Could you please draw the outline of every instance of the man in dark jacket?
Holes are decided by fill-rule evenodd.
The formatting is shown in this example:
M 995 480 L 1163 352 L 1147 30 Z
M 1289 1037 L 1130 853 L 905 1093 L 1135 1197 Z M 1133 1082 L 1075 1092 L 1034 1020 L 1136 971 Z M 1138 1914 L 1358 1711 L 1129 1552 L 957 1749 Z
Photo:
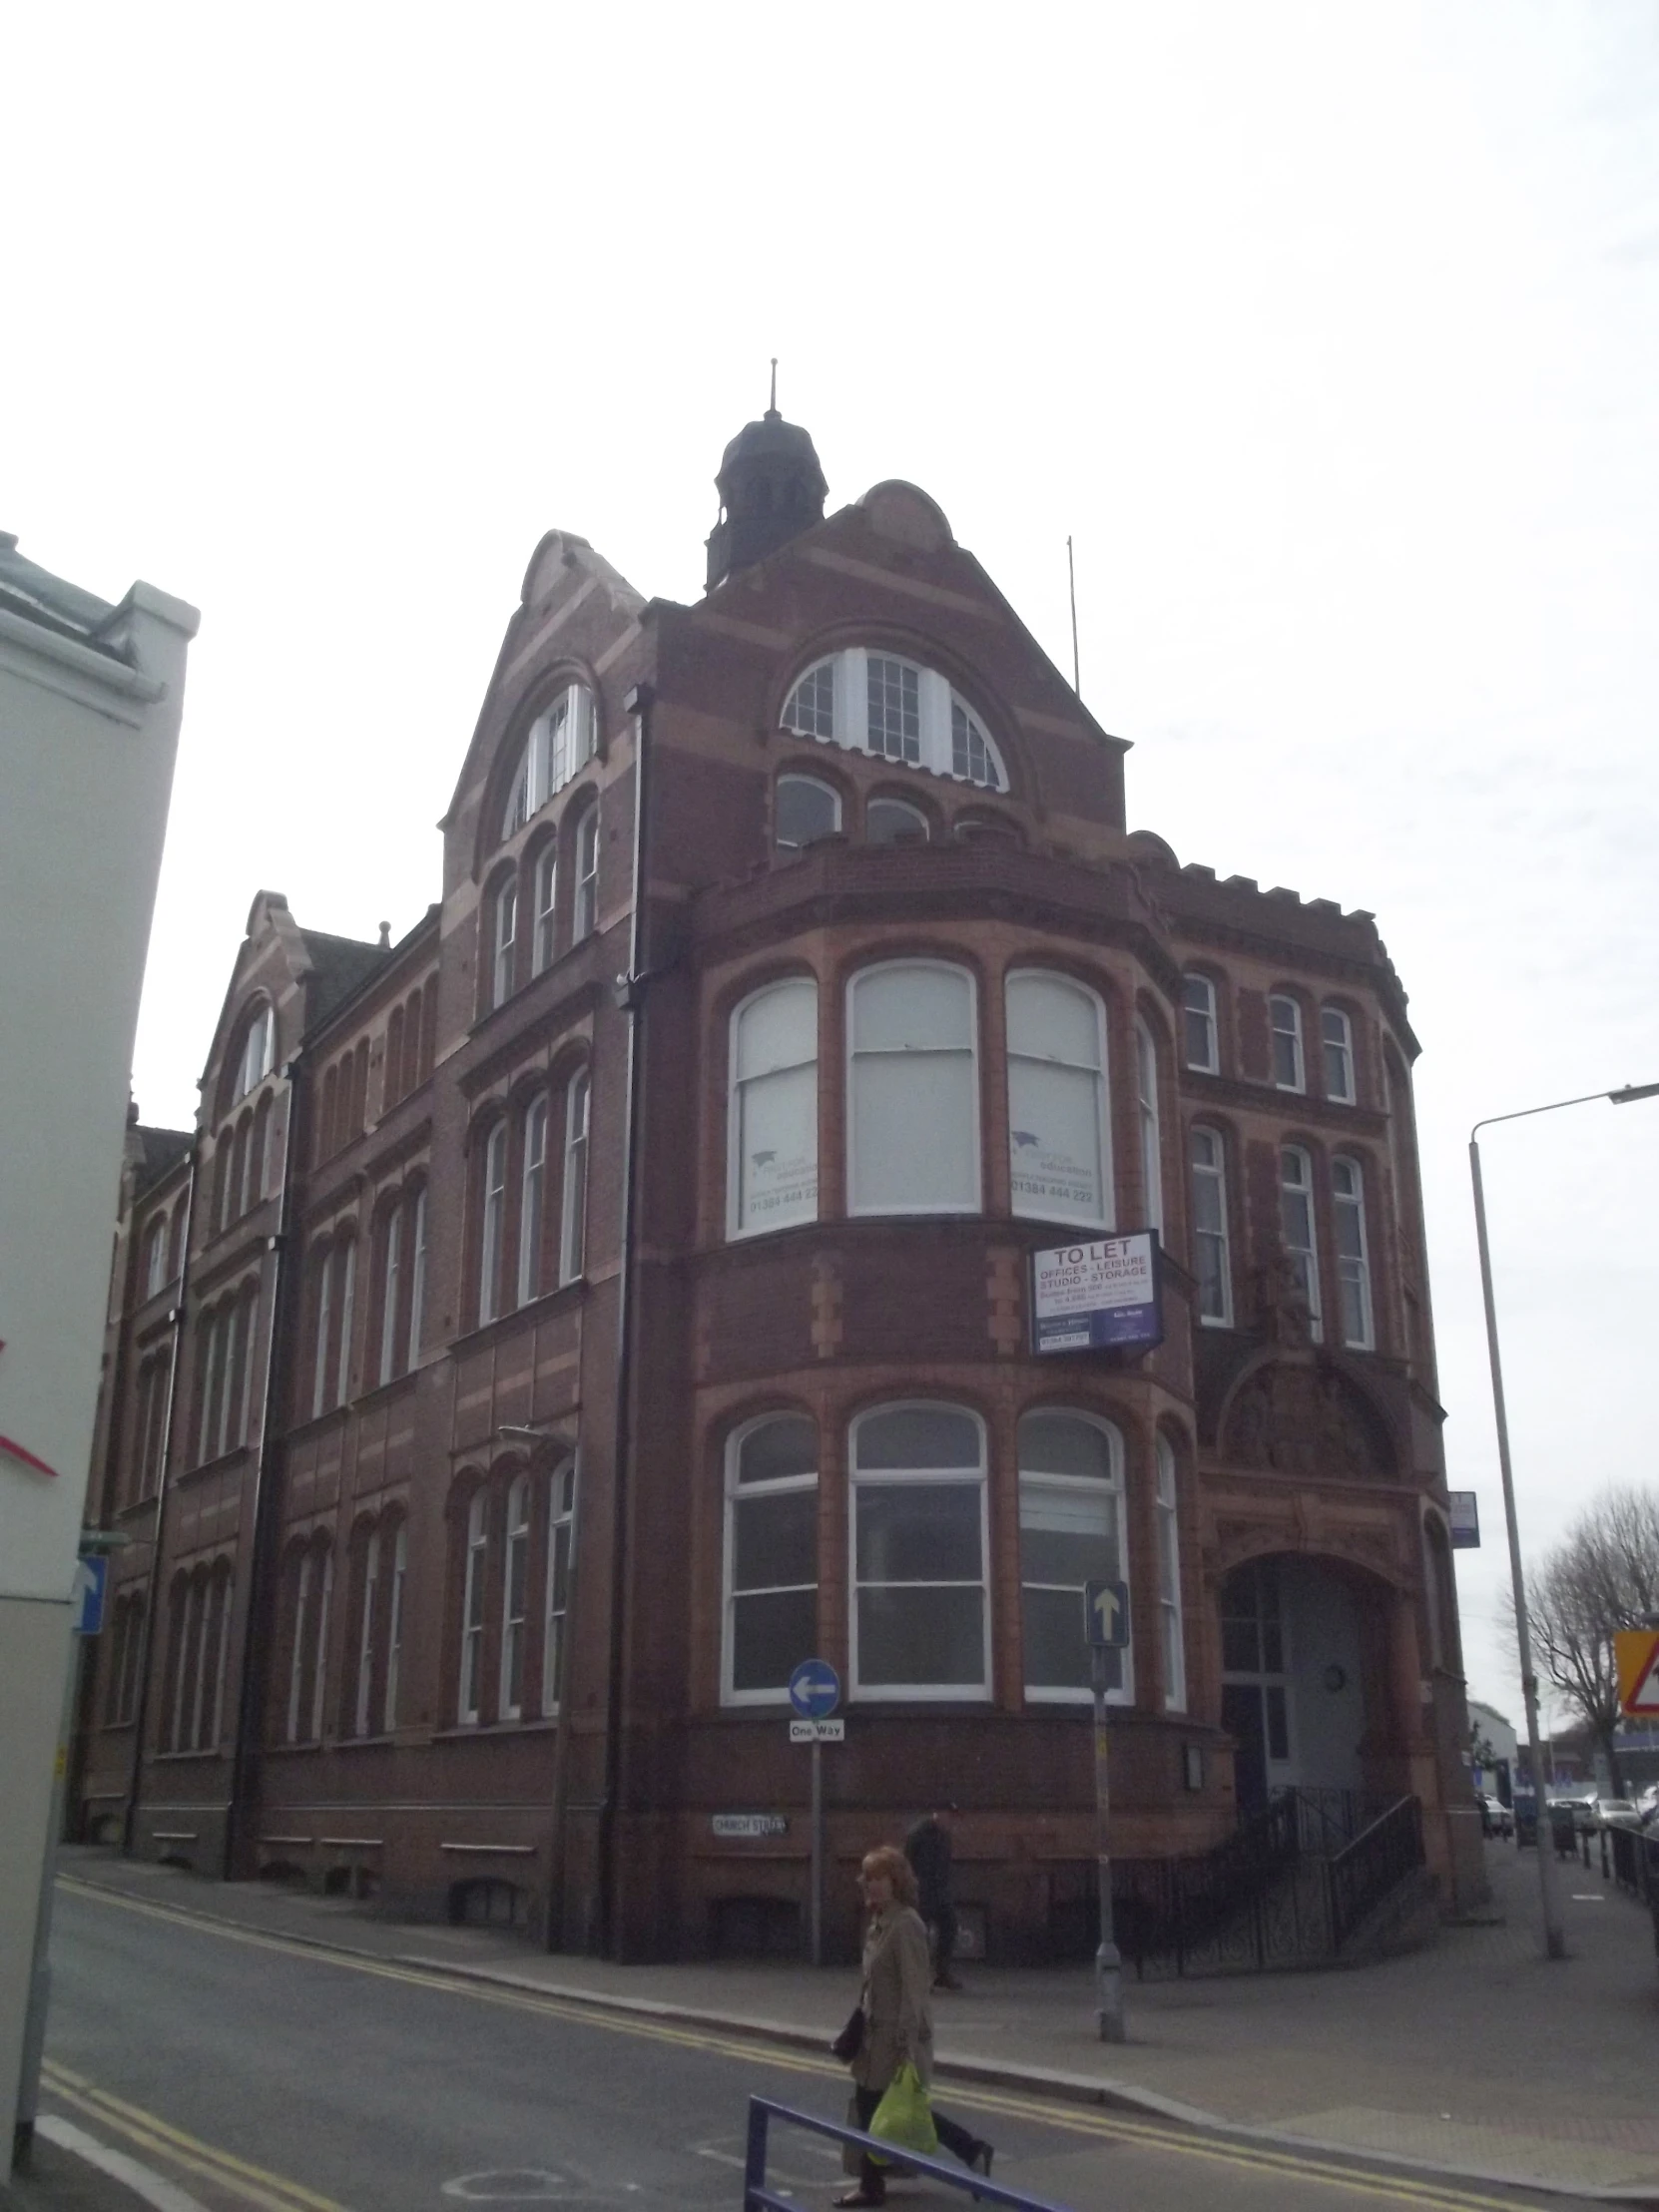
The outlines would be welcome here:
M 919 1915 L 927 1926 L 933 1942 L 934 1988 L 956 1990 L 963 1986 L 951 1968 L 958 1925 L 951 1898 L 952 1843 L 948 1825 L 936 1810 L 917 1821 L 905 1838 L 904 1854 L 917 1880 Z

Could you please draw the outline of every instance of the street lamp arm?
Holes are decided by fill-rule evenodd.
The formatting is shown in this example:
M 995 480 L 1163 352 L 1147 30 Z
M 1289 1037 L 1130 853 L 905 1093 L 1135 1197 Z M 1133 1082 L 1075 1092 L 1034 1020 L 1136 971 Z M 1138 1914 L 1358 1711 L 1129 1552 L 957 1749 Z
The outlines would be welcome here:
M 1602 1099 L 1615 1104 L 1625 1104 L 1659 1095 L 1659 1082 L 1640 1085 L 1627 1085 L 1615 1090 L 1599 1091 L 1479 1120 L 1471 1127 L 1470 1140 L 1471 1146 L 1482 1128 Z

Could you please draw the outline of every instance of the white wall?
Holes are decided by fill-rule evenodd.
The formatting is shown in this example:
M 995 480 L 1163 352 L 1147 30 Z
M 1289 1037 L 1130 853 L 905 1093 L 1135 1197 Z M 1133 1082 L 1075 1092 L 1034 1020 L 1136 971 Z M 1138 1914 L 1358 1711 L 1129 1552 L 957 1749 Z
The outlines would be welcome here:
M 43 1476 L 0 1448 L 0 2179 L 8 2169 L 23 2023 L 68 1643 L 69 1609 L 91 1452 L 134 1033 L 171 789 L 193 609 L 139 583 L 99 630 L 120 661 L 0 606 L 0 1431 L 57 1471 Z

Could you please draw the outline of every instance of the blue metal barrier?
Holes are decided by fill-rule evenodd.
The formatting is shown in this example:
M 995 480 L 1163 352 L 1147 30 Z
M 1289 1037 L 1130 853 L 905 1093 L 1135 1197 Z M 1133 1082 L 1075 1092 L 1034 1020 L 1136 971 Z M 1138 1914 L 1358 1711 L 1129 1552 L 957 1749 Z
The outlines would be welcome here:
M 977 2200 L 1012 2208 L 1014 2212 L 1069 2212 L 1037 2197 L 999 2185 L 975 2171 L 908 2151 L 896 2152 L 893 2146 L 844 2124 L 829 2121 L 760 2096 L 751 2096 L 749 2105 L 744 2186 L 744 2212 L 802 2212 L 797 2199 L 768 2190 L 766 2176 L 770 2121 L 776 2119 L 879 2157 L 904 2172 L 922 2176 L 967 2193 Z

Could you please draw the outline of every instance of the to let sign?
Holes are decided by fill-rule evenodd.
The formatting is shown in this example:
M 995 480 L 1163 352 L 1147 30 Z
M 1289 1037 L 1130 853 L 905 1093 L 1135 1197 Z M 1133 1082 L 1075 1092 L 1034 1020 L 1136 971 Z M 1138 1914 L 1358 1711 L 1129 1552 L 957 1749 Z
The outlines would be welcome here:
M 1159 1240 L 1151 1231 L 1079 1242 L 1033 1254 L 1033 1349 L 1039 1354 L 1119 1348 L 1145 1349 L 1161 1343 L 1163 1336 L 1159 1271 Z

